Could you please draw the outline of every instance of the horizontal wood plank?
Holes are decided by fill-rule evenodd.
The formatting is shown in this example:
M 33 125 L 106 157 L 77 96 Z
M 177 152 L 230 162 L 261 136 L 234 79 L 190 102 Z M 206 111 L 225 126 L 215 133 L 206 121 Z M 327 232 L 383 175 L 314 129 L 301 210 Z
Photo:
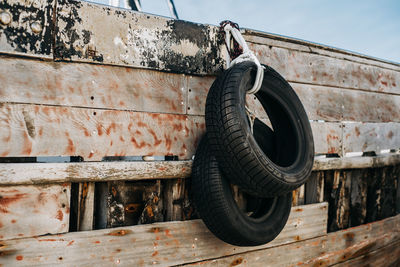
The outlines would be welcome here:
M 60 235 L 2 241 L 1 246 L 0 262 L 7 265 L 17 264 L 22 265 L 32 265 L 43 263 L 50 265 L 58 264 L 69 265 L 86 265 L 107 266 L 111 264 L 117 264 L 134 266 L 147 265 L 174 265 L 198 261 L 281 245 L 324 235 L 326 231 L 327 203 L 319 203 L 310 205 L 293 207 L 289 219 L 283 231 L 275 240 L 263 246 L 253 247 L 238 247 L 229 245 L 219 240 L 211 234 L 200 220 L 180 222 L 169 222 L 93 231 L 71 233 Z
M 36 105 L 14 104 L 0 104 L 0 126 L 2 130 L 0 134 L 0 157 L 43 156 L 81 156 L 86 161 L 99 161 L 106 156 L 137 156 L 154 155 L 158 156 L 175 155 L 182 159 L 188 159 L 192 157 L 199 138 L 205 131 L 204 117 L 195 116 L 118 111 Z
M 365 266 L 369 266 L 392 267 L 400 265 L 400 240 L 389 244 L 386 246 L 365 254 L 361 256 L 351 260 L 337 264 L 336 266 L 340 267 Z
M 248 42 L 264 45 L 284 48 L 317 54 L 345 60 L 393 70 L 400 71 L 400 65 L 394 62 L 369 56 L 338 48 L 313 42 L 271 33 L 263 32 L 251 29 L 242 29 L 242 33 L 245 40 Z
M 258 250 L 258 251 L 244 253 L 218 259 L 190 264 L 188 265 L 215 266 L 234 266 L 238 265 L 243 266 L 330 266 L 368 253 L 392 243 L 400 241 L 400 215 L 362 226 L 331 233 L 326 236 L 289 244 L 282 246 Z
M 0 186 L 0 240 L 29 237 L 43 235 L 48 233 L 53 234 L 68 232 L 69 227 L 70 201 L 70 183 L 35 186 L 34 185 L 26 186 Z M 0 244 L 0 256 L 3 248 Z M 2 262 L 0 257 L 0 263 Z
M 250 44 L 249 46 L 255 53 L 261 63 L 271 66 L 290 82 L 294 82 L 335 87 L 344 88 L 359 89 L 368 91 L 383 92 L 393 94 L 400 94 L 400 71 L 396 71 L 334 58 L 327 56 L 275 47 L 257 44 Z
M 191 174 L 192 160 L 184 161 L 148 161 L 126 162 L 122 161 L 108 162 L 56 163 L 0 163 L 0 185 L 20 185 L 43 184 L 74 182 L 128 181 L 154 179 L 188 178 Z M 396 165 L 400 164 L 400 154 L 394 153 L 389 153 L 371 157 L 368 156 L 332 158 L 315 158 L 313 169 L 314 171 L 327 170 L 373 168 Z
M 57 5 L 57 20 L 58 30 L 56 34 L 56 46 L 55 55 L 57 59 L 85 62 L 94 62 L 103 64 L 124 65 L 142 68 L 160 69 L 173 72 L 205 74 L 219 70 L 224 62 L 220 56 L 221 51 L 218 39 L 218 27 L 177 20 L 116 8 L 80 1 L 58 0 Z
M 342 155 L 342 123 L 316 122 L 311 122 L 311 126 L 313 134 L 314 144 L 315 153 L 326 154 L 335 154 Z
M 400 149 L 400 123 L 344 123 L 343 134 L 343 143 L 344 153 L 351 152 L 364 152 L 375 151 L 379 153 L 381 150 L 390 149 Z
M 100 182 L 105 181 L 128 180 L 160 179 L 173 178 L 186 178 L 190 176 L 191 172 L 192 160 L 185 161 L 157 161 L 117 162 L 94 162 L 72 163 L 4 163 L 0 164 L 0 185 L 27 184 L 61 183 L 68 182 Z
M 0 3 L 0 8 L 1 12 L 5 12 L 4 16 L 8 18 L 4 18 L 4 22 L 9 19 L 9 23 L 1 23 L 0 28 L 0 54 L 4 53 L 16 55 L 22 55 L 32 57 L 36 57 L 49 59 L 53 59 L 52 46 L 52 32 L 54 28 L 52 18 L 53 10 L 56 0 L 52 0 L 48 1 L 44 0 L 31 0 L 27 1 L 11 0 L 2 0 Z
M 32 104 L 38 104 L 122 110 L 144 111 L 158 113 L 164 113 L 185 114 L 187 93 L 184 75 L 140 69 L 135 69 L 124 67 L 77 63 L 51 62 L 45 62 L 16 58 L 0 57 L 0 102 L 8 102 Z

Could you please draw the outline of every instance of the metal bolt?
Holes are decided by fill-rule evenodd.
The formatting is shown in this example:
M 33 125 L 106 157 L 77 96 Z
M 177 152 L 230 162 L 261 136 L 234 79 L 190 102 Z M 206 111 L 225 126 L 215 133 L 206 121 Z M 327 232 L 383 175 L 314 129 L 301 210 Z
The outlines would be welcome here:
M 5 25 L 8 25 L 11 21 L 11 15 L 7 12 L 4 11 L 0 13 L 0 22 Z
M 34 22 L 31 24 L 31 28 L 34 33 L 40 33 L 42 31 L 42 27 L 41 27 L 40 23 L 36 22 Z

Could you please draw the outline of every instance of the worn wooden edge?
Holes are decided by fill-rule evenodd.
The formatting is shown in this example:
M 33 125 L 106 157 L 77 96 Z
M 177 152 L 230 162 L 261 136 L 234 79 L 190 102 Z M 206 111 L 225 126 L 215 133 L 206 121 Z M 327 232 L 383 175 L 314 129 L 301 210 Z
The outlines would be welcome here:
M 400 154 L 396 153 L 386 153 L 388 154 L 383 154 L 376 156 L 358 156 L 352 157 L 330 158 L 319 158 L 315 159 L 313 169 L 316 171 L 321 170 L 348 169 L 371 168 L 377 168 L 386 166 L 390 166 L 400 164 Z
M 299 242 L 287 244 L 282 246 L 263 249 L 257 251 L 247 252 L 208 261 L 192 263 L 188 265 L 214 266 L 233 266 L 241 264 L 245 266 L 329 266 L 353 259 L 357 259 L 377 250 L 383 248 L 389 244 L 397 243 L 400 239 L 400 215 L 380 221 L 348 229 L 327 234 L 327 235 Z M 366 257 L 364 263 L 369 263 Z M 375 267 L 381 265 L 371 265 Z M 348 265 L 351 266 L 359 266 L 357 265 Z M 400 257 L 397 253 L 396 257 Z M 354 261 L 359 263 L 362 261 Z
M 378 266 L 382 267 L 389 266 L 400 266 L 400 241 L 395 242 L 391 243 L 386 246 L 365 254 L 359 257 L 334 265 L 335 266 Z
M 159 223 L 118 228 L 44 236 L 32 238 L 8 240 L 0 242 L 0 262 L 5 264 L 34 265 L 42 263 L 49 264 L 77 265 L 94 264 L 98 266 L 106 266 L 112 264 L 117 264 L 134 266 L 147 265 L 173 265 L 205 260 L 240 253 L 278 246 L 325 235 L 327 219 L 327 202 L 303 206 L 293 207 L 288 221 L 284 229 L 276 239 L 266 245 L 254 247 L 238 247 L 229 245 L 218 239 L 205 227 L 201 220 Z
M 154 179 L 177 178 L 185 178 L 190 176 L 192 160 L 186 160 L 184 161 L 150 161 L 124 162 L 120 161 L 112 162 L 95 162 L 73 163 L 6 163 L 0 164 L 0 184 L 4 185 L 21 184 L 34 184 L 53 183 L 76 182 L 98 182 L 120 180 L 133 180 Z
M 280 46 L 284 48 L 289 48 L 293 50 L 296 50 L 313 53 L 319 53 L 323 55 L 327 55 L 360 63 L 367 64 L 398 71 L 400 70 L 400 63 L 388 60 L 382 59 L 348 50 L 305 40 L 272 33 L 265 32 L 259 31 L 252 29 L 242 29 L 242 33 L 247 41 L 257 43 L 268 45 Z
M 0 163 L 0 185 L 22 185 L 73 182 L 97 182 L 123 180 L 167 179 L 172 178 L 188 178 L 191 174 L 192 160 L 184 160 L 180 161 L 135 161 L 127 162 L 123 161 L 107 162 L 91 162 L 69 163 Z M 372 168 L 375 168 L 400 164 L 400 154 L 396 153 L 389 153 L 386 155 L 381 155 L 372 157 L 366 156 L 334 158 L 316 158 L 314 162 L 313 170 L 318 171 L 322 170 Z

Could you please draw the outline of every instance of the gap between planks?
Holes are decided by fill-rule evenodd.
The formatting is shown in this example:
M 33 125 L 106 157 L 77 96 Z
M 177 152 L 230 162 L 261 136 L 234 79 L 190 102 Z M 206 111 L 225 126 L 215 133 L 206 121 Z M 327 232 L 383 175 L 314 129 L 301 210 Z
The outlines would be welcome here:
M 92 162 L 70 163 L 0 163 L 0 185 L 23 185 L 74 182 L 98 182 L 123 180 L 127 181 L 132 180 L 158 179 L 181 178 L 185 178 L 190 177 L 191 173 L 192 160 L 185 160 L 183 161 L 147 161 L 127 162 L 122 161 L 114 162 Z M 325 170 L 329 170 L 369 168 L 374 168 L 400 164 L 400 154 L 389 154 L 385 156 L 329 158 L 315 159 L 313 169 L 314 171 Z

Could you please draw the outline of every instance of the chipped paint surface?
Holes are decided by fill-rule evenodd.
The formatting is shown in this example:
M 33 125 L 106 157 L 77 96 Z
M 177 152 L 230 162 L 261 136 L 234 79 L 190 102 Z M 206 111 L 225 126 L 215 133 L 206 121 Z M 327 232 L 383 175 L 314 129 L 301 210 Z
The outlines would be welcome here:
M 126 10 L 97 5 L 85 2 L 60 0 L 57 5 L 58 23 L 58 30 L 56 38 L 56 57 L 63 60 L 94 62 L 117 65 L 126 65 L 145 68 L 160 69 L 181 73 L 196 73 L 203 74 L 218 71 L 222 66 L 223 62 L 221 58 L 216 27 L 169 19 Z
M 35 236 L 51 233 L 57 233 L 68 232 L 69 223 L 70 201 L 70 184 L 30 186 L 4 186 L 0 187 L 0 240 L 5 240 L 13 238 L 19 238 Z
M 55 0 L 48 1 L 42 0 L 28 0 L 24 1 L 12 0 L 2 0 L 0 3 L 0 12 L 7 12 L 11 17 L 11 22 L 6 25 L 0 24 L 0 52 L 16 54 L 27 54 L 31 56 L 39 57 L 52 58 L 52 18 L 53 8 L 55 4 Z

